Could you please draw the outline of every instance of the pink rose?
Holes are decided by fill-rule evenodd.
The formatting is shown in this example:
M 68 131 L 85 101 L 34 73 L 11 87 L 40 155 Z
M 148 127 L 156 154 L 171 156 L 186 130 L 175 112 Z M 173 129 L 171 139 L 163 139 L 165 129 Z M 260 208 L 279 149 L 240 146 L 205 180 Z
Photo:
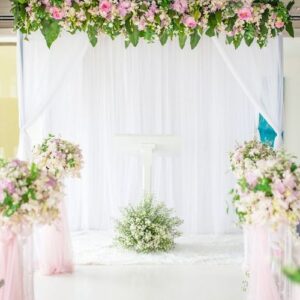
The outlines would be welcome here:
M 119 7 L 118 5 L 118 9 L 120 16 L 125 17 L 128 13 L 131 7 L 131 3 L 130 2 L 125 0 L 125 1 L 120 2 Z
M 64 13 L 63 10 L 59 9 L 61 8 L 55 7 L 51 7 L 50 10 L 50 12 L 52 16 L 55 20 L 60 20 L 64 17 Z
M 241 8 L 238 12 L 238 15 L 240 20 L 249 21 L 252 17 L 252 12 L 251 8 L 247 7 L 243 7 L 245 8 Z
M 182 14 L 186 11 L 188 7 L 188 3 L 187 0 L 175 0 L 175 1 L 172 6 L 173 9 L 177 12 Z
M 106 18 L 111 11 L 112 7 L 112 3 L 106 0 L 104 0 L 100 2 L 99 7 L 100 12 L 101 16 Z
M 190 16 L 185 16 L 183 20 L 183 23 L 188 27 L 193 29 L 197 26 L 197 22 L 195 21 L 194 17 Z
M 283 21 L 279 20 L 278 19 L 275 23 L 275 27 L 278 29 L 283 28 L 285 24 Z

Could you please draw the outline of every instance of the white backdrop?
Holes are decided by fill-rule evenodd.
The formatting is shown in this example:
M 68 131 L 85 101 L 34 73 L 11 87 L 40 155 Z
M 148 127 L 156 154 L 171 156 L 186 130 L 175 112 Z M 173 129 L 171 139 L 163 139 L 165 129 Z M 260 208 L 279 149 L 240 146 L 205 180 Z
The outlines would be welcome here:
M 181 51 L 174 41 L 163 47 L 158 44 L 141 44 L 136 48 L 125 49 L 122 40 L 111 41 L 103 37 L 95 49 L 90 46 L 84 35 L 63 35 L 49 52 L 41 36 L 37 34 L 30 37 L 30 42 L 21 43 L 21 69 L 21 140 L 20 155 L 28 155 L 29 143 L 33 144 L 50 132 L 79 143 L 83 149 L 86 162 L 82 179 L 68 182 L 68 208 L 72 229 L 111 229 L 120 207 L 137 202 L 142 194 L 141 158 L 134 156 L 122 155 L 114 149 L 112 139 L 115 134 L 175 134 L 182 139 L 182 151 L 177 157 L 155 157 L 153 174 L 154 191 L 158 199 L 175 208 L 178 215 L 184 219 L 184 230 L 190 232 L 220 233 L 235 231 L 231 217 L 227 215 L 226 208 L 229 197 L 228 192 L 233 182 L 228 163 L 228 151 L 233 148 L 236 142 L 252 138 L 256 131 L 258 110 L 264 115 L 277 131 L 281 131 L 282 95 L 281 50 L 280 42 L 275 38 L 265 50 L 241 48 L 235 60 L 232 56 L 234 50 L 215 40 L 203 38 L 198 48 L 192 51 L 187 48 Z M 254 63 L 259 56 L 259 63 Z M 260 68 L 263 60 L 264 68 Z

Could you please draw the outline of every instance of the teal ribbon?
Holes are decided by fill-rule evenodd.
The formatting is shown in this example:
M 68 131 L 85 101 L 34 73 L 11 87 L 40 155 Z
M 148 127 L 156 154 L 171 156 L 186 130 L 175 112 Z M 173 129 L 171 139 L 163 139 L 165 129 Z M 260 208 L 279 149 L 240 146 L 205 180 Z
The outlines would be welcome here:
M 261 142 L 265 144 L 269 144 L 272 147 L 274 147 L 274 143 L 277 136 L 277 134 L 274 130 L 266 120 L 260 113 L 259 116 L 259 122 L 258 129 L 260 137 Z

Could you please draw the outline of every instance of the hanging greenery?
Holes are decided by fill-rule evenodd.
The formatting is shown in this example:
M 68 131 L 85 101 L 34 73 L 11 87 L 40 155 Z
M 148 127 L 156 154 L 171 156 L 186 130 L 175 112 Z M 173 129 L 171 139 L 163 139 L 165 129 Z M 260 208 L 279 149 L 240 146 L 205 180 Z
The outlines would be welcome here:
M 290 36 L 294 36 L 293 26 L 289 12 L 293 5 L 293 1 L 286 6 L 283 1 L 277 0 L 177 0 L 77 0 L 12 0 L 12 9 L 15 19 L 15 27 L 27 36 L 31 33 L 40 30 L 45 38 L 49 48 L 59 36 L 60 32 L 64 30 L 72 34 L 79 32 L 86 32 L 90 42 L 94 47 L 97 43 L 99 35 L 104 34 L 108 35 L 113 39 L 120 35 L 124 35 L 126 48 L 130 45 L 136 46 L 141 38 L 151 43 L 158 39 L 163 46 L 169 39 L 178 38 L 180 47 L 183 48 L 188 40 L 192 49 L 195 48 L 204 34 L 210 37 L 225 33 L 227 42 L 238 48 L 243 40 L 249 47 L 255 40 L 261 48 L 266 46 L 268 39 L 276 36 L 286 29 Z

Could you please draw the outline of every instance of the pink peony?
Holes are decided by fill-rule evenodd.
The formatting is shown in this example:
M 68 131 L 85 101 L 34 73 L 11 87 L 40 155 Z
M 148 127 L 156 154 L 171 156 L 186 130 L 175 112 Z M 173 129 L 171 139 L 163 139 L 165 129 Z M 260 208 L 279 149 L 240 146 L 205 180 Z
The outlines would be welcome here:
M 104 0 L 100 2 L 99 7 L 100 12 L 101 16 L 105 17 L 106 18 L 108 16 L 112 9 L 112 3 L 106 0 Z
M 188 8 L 188 4 L 187 0 L 175 0 L 175 1 L 172 6 L 172 7 L 176 12 L 181 13 L 183 14 L 187 9 Z
M 241 8 L 238 12 L 239 19 L 245 21 L 249 21 L 252 17 L 252 12 L 251 8 L 247 7 L 243 7 L 245 8 Z
M 131 7 L 131 2 L 125 0 L 125 1 L 120 2 L 119 7 L 118 5 L 118 9 L 120 16 L 125 17 L 128 13 Z
M 50 10 L 50 12 L 52 16 L 55 20 L 60 20 L 64 17 L 64 13 L 63 10 L 59 9 L 61 8 L 55 7 L 51 7 Z
M 283 28 L 285 24 L 283 21 L 279 20 L 278 19 L 275 23 L 275 27 L 278 29 Z
M 188 27 L 193 29 L 197 26 L 197 22 L 195 20 L 192 16 L 185 16 L 183 20 L 183 23 Z

